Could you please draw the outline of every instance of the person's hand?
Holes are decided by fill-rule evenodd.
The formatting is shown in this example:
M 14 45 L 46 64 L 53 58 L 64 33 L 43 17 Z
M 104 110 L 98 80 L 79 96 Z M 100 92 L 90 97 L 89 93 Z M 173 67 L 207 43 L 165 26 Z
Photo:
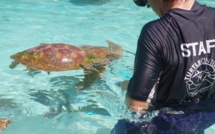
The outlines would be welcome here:
M 149 103 L 144 101 L 135 100 L 126 95 L 126 103 L 129 108 L 134 112 L 140 112 L 145 113 L 149 106 Z

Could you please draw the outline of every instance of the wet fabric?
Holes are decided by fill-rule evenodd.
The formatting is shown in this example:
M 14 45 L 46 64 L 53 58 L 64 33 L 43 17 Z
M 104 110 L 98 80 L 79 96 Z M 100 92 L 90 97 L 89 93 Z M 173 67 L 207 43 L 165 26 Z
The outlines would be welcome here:
M 127 95 L 131 98 L 137 100 L 145 101 L 153 103 L 178 104 L 182 102 L 192 100 L 197 98 L 200 100 L 214 99 L 215 95 L 215 23 L 215 9 L 201 5 L 196 1 L 191 10 L 172 9 L 161 18 L 157 20 L 147 23 L 143 28 L 139 37 L 134 66 L 134 73 L 129 83 Z
M 201 112 L 193 114 L 166 114 L 161 112 L 158 116 L 154 117 L 151 122 L 129 122 L 129 121 L 125 119 L 119 120 L 111 132 L 111 134 L 204 134 L 204 130 L 209 127 L 215 123 L 215 112 Z
M 210 99 L 212 100 L 195 100 L 187 102 L 184 102 L 180 104 L 161 104 L 157 103 L 152 106 L 151 105 L 149 109 L 147 110 L 151 111 L 156 110 L 160 110 L 162 111 L 164 109 L 172 109 L 172 110 L 177 112 L 178 111 L 182 111 L 182 112 L 187 114 L 191 114 L 199 112 L 214 112 L 215 110 L 215 105 L 214 107 L 215 101 L 214 99 Z

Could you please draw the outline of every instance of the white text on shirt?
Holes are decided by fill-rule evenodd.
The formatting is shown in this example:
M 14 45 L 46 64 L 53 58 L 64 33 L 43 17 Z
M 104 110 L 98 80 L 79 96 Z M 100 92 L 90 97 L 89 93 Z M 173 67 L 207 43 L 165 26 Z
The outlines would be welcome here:
M 211 39 L 213 40 L 206 40 L 206 41 L 205 45 L 203 41 L 199 42 L 189 43 L 181 44 L 182 56 L 184 57 L 197 56 L 208 53 L 211 53 L 211 49 L 214 48 L 215 48 L 215 39 Z

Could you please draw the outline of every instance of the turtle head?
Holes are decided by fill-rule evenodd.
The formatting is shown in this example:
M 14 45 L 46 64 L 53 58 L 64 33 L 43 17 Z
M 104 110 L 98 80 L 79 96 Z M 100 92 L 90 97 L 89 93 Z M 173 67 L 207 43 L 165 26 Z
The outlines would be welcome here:
M 10 56 L 11 59 L 16 59 L 20 57 L 21 56 L 21 52 L 19 52 L 15 54 Z
M 122 57 L 121 54 L 123 51 L 122 47 L 117 44 L 112 42 L 108 40 L 106 40 L 108 44 L 108 47 L 110 51 L 112 56 L 116 58 L 121 58 Z

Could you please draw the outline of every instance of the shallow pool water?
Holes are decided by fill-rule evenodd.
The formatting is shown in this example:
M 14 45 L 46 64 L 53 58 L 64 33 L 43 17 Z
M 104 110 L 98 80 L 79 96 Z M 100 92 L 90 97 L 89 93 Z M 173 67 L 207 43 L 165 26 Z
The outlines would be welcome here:
M 124 101 L 124 94 L 119 85 L 120 82 L 130 78 L 133 70 L 134 55 L 136 48 L 136 42 L 138 38 L 140 30 L 144 24 L 151 20 L 157 19 L 156 15 L 150 9 L 137 7 L 132 0 L 128 1 L 122 0 L 0 0 L 0 62 L 0 118 L 8 118 L 13 121 L 3 133 L 6 134 L 43 134 L 47 133 L 58 134 L 109 134 L 118 119 L 122 117 L 123 112 L 121 111 Z M 77 84 L 84 79 L 82 70 L 59 72 L 54 72 L 49 75 L 45 72 L 41 71 L 33 71 L 34 77 L 32 77 L 24 66 L 18 65 L 15 69 L 11 70 L 9 66 L 11 62 L 10 55 L 36 46 L 42 43 L 67 43 L 77 46 L 84 45 L 107 46 L 106 40 L 112 41 L 122 46 L 125 51 L 123 53 L 123 58 L 112 62 L 107 68 L 101 79 L 96 80 L 92 85 L 83 90 L 79 90 Z M 199 2 L 215 7 L 215 2 L 212 0 L 203 0 Z M 215 127 L 212 126 L 205 131 L 210 134 L 215 131 Z

